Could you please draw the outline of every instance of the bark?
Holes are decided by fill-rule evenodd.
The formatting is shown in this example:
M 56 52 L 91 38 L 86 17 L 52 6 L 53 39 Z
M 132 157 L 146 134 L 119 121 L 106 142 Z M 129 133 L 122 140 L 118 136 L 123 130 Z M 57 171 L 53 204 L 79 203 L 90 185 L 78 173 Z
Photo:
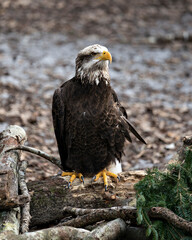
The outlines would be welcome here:
M 25 203 L 29 200 L 25 195 L 19 196 L 18 177 L 18 164 L 20 160 L 20 151 L 14 151 L 7 153 L 6 151 L 8 148 L 18 146 L 16 145 L 22 144 L 27 140 L 25 131 L 21 128 L 17 126 L 9 126 L 6 130 L 0 133 L 0 230 L 1 236 L 0 234 L 0 239 L 4 238 L 3 236 L 10 232 L 15 234 L 19 234 L 20 218 L 20 208 L 17 207 Z
M 124 211 L 128 210 L 130 212 L 134 212 L 131 210 L 134 210 L 135 212 L 136 208 L 134 207 L 127 206 L 117 207 L 106 208 L 102 209 L 103 208 L 95 209 L 89 209 L 79 208 L 75 208 L 68 206 L 66 207 L 64 207 L 63 211 L 66 212 L 67 212 L 73 215 L 77 216 L 81 216 L 92 213 L 99 212 L 108 213 L 110 211 Z
M 18 151 L 14 151 L 7 153 L 6 150 L 11 147 L 14 147 L 25 142 L 26 140 L 26 135 L 25 131 L 21 128 L 17 126 L 10 126 L 7 130 L 3 131 L 0 135 L 0 209 L 9 209 L 15 207 L 16 207 L 26 201 L 25 196 L 18 196 L 18 164 L 20 157 L 20 152 Z
M 62 239 L 69 240 L 96 240 L 94 239 L 106 240 L 110 239 L 111 240 L 115 240 L 126 232 L 126 223 L 121 219 L 117 219 L 110 222 L 106 223 L 101 226 L 100 226 L 92 231 L 90 231 L 83 229 L 64 226 L 62 227 L 58 227 L 45 229 L 34 232 L 29 232 L 18 236 L 14 235 L 9 235 L 8 238 L 10 240 L 37 240 L 35 239 L 42 240 L 50 239 L 59 240 L 64 240 Z
M 69 177 L 64 178 L 59 176 L 53 177 L 48 178 L 42 181 L 34 181 L 28 183 L 28 188 L 31 193 L 31 213 L 32 217 L 31 221 L 30 226 L 47 225 L 45 224 L 53 223 L 62 219 L 69 216 L 69 214 L 63 212 L 63 207 L 68 206 L 82 208 L 107 208 L 117 206 L 131 206 L 135 205 L 135 195 L 134 184 L 140 180 L 145 176 L 145 171 L 130 171 L 128 172 L 120 173 L 121 181 L 117 183 L 112 181 L 109 177 L 109 191 L 105 192 L 103 183 L 102 179 L 97 182 L 92 182 L 92 178 L 85 178 L 84 186 L 78 178 L 73 182 L 71 190 L 67 188 L 68 184 Z
M 186 149 L 188 147 L 192 146 L 192 136 L 185 136 L 183 139 L 183 144 L 181 148 L 179 150 L 177 154 L 176 160 L 181 162 L 185 159 Z
M 29 227 L 29 223 L 31 218 L 30 211 L 30 202 L 28 202 L 22 207 L 21 208 L 21 224 L 20 229 L 21 233 L 24 233 L 28 231 Z M 26 196 L 30 199 L 30 197 L 26 183 L 25 179 L 25 175 L 27 166 L 27 162 L 26 161 L 22 161 L 20 165 L 19 172 L 19 185 L 21 193 L 22 194 Z
M 18 235 L 19 234 L 20 222 L 20 209 L 19 207 L 11 210 L 3 211 L 0 212 L 0 239 L 3 240 L 3 239 L 7 240 L 8 238 L 7 236 L 10 234 L 14 234 Z
M 149 212 L 149 216 L 155 218 L 160 218 L 164 219 L 178 228 L 179 228 L 188 232 L 192 234 L 192 222 L 190 222 L 178 216 L 173 212 L 170 210 L 166 208 L 160 207 L 153 207 Z
M 102 209 L 90 209 L 90 212 L 88 213 L 89 210 L 88 209 L 84 209 L 84 212 L 88 212 L 84 215 L 83 215 L 76 217 L 76 218 L 60 224 L 58 225 L 78 227 L 85 227 L 85 226 L 93 224 L 97 222 L 105 220 L 109 221 L 118 218 L 120 218 L 126 221 L 127 220 L 128 220 L 132 223 L 136 223 L 136 209 L 137 208 L 125 206 L 127 207 L 118 207 Z M 74 213 L 75 208 L 68 207 L 63 209 L 66 211 L 70 213 Z M 80 212 L 79 208 L 78 210 L 77 208 L 77 212 Z

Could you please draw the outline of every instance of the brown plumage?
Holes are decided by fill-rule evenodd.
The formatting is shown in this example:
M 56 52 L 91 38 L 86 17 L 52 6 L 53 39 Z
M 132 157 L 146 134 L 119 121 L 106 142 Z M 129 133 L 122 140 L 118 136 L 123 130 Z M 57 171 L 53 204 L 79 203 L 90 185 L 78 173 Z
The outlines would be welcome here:
M 75 77 L 65 83 L 55 91 L 53 98 L 52 112 L 54 128 L 61 160 L 64 171 L 73 171 L 81 173 L 86 176 L 93 176 L 100 171 L 107 167 L 110 163 L 115 161 L 116 157 L 120 162 L 123 151 L 124 144 L 126 139 L 131 142 L 130 131 L 141 141 L 146 143 L 130 123 L 127 118 L 126 112 L 124 108 L 120 103 L 115 92 L 110 85 L 110 79 L 108 71 L 108 60 L 111 60 L 111 56 L 106 48 L 99 45 L 94 45 L 86 48 L 79 52 L 76 61 L 76 73 Z

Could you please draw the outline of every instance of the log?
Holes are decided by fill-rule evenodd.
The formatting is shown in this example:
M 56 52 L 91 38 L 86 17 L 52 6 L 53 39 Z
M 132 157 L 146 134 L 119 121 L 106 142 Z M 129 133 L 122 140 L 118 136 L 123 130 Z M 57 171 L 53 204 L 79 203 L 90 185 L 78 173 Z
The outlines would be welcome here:
M 20 222 L 20 208 L 18 207 L 24 204 L 29 201 L 28 196 L 23 195 L 19 195 L 18 170 L 20 158 L 20 151 L 14 151 L 7 153 L 6 151 L 8 148 L 17 146 L 24 143 L 27 139 L 25 131 L 21 128 L 17 126 L 9 126 L 6 130 L 0 133 L 0 230 L 1 234 L 0 235 L 0 239 L 4 239 L 3 236 L 9 233 L 19 234 Z
M 132 171 L 124 172 L 120 174 L 121 181 L 117 183 L 110 180 L 112 179 L 108 179 L 109 187 L 109 191 L 105 192 L 102 180 L 98 180 L 98 182 L 92 182 L 92 178 L 85 178 L 85 184 L 81 183 L 79 179 L 76 179 L 73 183 L 72 188 L 68 189 L 68 183 L 69 177 L 59 177 L 61 176 L 50 177 L 42 181 L 38 181 L 28 182 L 28 188 L 31 193 L 31 214 L 32 218 L 31 220 L 30 227 L 37 226 L 46 226 L 51 223 L 52 224 L 70 215 L 63 212 L 63 208 L 67 206 L 83 208 L 107 208 L 115 206 L 135 206 L 135 195 L 134 184 L 141 180 L 146 174 L 145 171 L 139 170 L 141 171 Z
M 11 147 L 16 146 L 25 142 L 27 138 L 26 139 L 26 134 L 24 130 L 21 128 L 17 126 L 10 126 L 9 128 L 1 133 L 0 134 L 0 209 L 8 209 L 19 206 L 23 201 L 23 196 L 18 196 L 18 165 L 20 158 L 20 152 L 18 151 L 14 151 L 7 153 L 6 150 Z
M 13 240 L 37 240 L 35 239 L 41 240 L 54 239 L 61 240 L 65 239 L 76 240 L 96 240 L 94 239 L 106 240 L 111 239 L 109 240 L 121 239 L 120 236 L 125 235 L 126 231 L 126 223 L 121 219 L 117 219 L 110 222 L 104 224 L 91 231 L 85 230 L 85 229 L 69 227 L 68 226 L 58 227 L 49 228 L 41 230 L 34 232 L 30 232 L 20 235 L 7 235 L 6 239 Z

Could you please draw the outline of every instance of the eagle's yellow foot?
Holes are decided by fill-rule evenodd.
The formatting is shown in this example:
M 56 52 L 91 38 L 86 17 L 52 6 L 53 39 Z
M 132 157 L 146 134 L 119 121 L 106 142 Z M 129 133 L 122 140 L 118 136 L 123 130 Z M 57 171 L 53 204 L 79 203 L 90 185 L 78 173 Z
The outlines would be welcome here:
M 76 178 L 77 176 L 80 180 L 80 181 L 84 183 L 84 178 L 82 174 L 81 173 L 71 172 L 62 172 L 61 176 L 71 176 L 71 177 L 68 184 L 68 188 L 70 188 L 72 184 L 72 183 Z
M 93 180 L 96 181 L 100 178 L 101 174 L 103 176 L 105 191 L 107 191 L 108 184 L 107 180 L 107 176 L 109 176 L 113 177 L 117 180 L 120 181 L 120 177 L 118 175 L 108 171 L 105 169 L 101 171 L 93 177 Z

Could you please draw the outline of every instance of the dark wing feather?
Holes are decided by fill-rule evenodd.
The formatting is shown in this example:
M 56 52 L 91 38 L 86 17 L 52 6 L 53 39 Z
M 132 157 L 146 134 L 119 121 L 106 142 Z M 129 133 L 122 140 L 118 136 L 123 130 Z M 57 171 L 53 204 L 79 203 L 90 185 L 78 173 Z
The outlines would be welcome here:
M 65 140 L 65 108 L 64 104 L 62 100 L 62 95 L 61 88 L 57 89 L 56 89 L 53 96 L 52 108 L 52 112 L 53 124 L 56 138 L 60 156 L 62 165 L 63 166 L 63 170 L 67 170 L 71 171 L 71 169 L 67 168 L 66 165 L 67 158 L 68 154 L 67 153 L 67 148 Z
M 145 140 L 143 139 L 133 126 L 128 120 L 129 119 L 126 119 L 123 115 L 122 119 L 126 121 L 129 127 L 129 129 L 139 140 L 145 144 L 146 144 Z
M 112 93 L 114 101 L 116 102 L 122 115 L 121 117 L 123 126 L 124 126 L 128 125 L 128 129 L 142 142 L 145 144 L 147 143 L 145 141 L 136 130 L 133 125 L 129 122 L 127 114 L 125 109 L 121 104 L 119 101 L 117 96 L 114 90 L 112 90 Z M 128 131 L 125 131 L 125 136 L 129 142 L 132 142 L 132 140 Z M 127 130 L 127 127 L 126 128 Z

